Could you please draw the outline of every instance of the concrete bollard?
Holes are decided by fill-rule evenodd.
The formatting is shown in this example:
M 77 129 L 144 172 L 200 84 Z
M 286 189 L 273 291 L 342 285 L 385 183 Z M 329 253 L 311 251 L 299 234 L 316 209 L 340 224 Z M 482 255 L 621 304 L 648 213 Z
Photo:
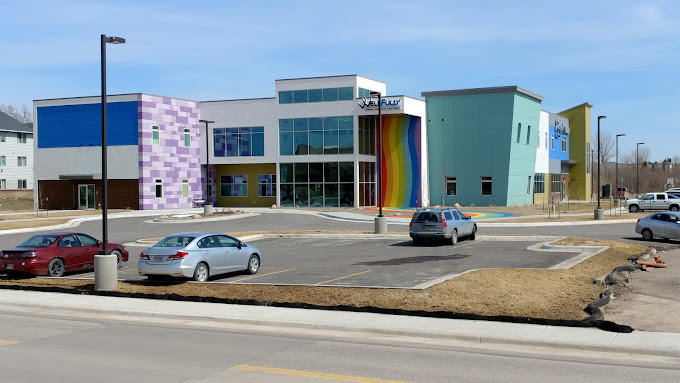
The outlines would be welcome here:
M 213 205 L 206 204 L 205 206 L 204 204 L 204 215 L 211 215 L 214 213 L 214 209 Z
M 604 210 L 601 208 L 599 208 L 594 209 L 594 219 L 597 220 L 603 220 L 604 218 Z
M 387 224 L 386 217 L 376 217 L 375 220 L 375 234 L 386 234 L 387 232 Z
M 117 256 L 109 254 L 107 255 L 95 255 L 94 263 L 95 267 L 94 271 L 95 289 L 97 291 L 110 291 L 116 288 L 118 281 Z

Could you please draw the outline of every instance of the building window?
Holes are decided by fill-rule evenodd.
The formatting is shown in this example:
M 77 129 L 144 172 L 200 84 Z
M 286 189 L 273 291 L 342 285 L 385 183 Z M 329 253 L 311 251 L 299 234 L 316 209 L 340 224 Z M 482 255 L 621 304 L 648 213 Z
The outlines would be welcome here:
M 19 156 L 21 157 L 17 157 L 17 166 L 27 166 L 27 158 L 24 156 Z
M 190 129 L 186 128 L 184 130 L 184 146 L 186 147 L 190 147 L 191 145 L 191 140 Z
M 350 207 L 354 206 L 354 162 L 319 162 L 317 163 L 280 163 L 280 200 L 281 206 L 300 206 L 304 207 L 311 206 L 321 206 Z M 360 197 L 364 197 L 364 202 L 369 201 L 375 197 L 372 187 L 375 183 L 375 165 L 360 163 L 360 175 L 363 175 L 364 182 L 363 186 L 370 189 L 367 195 L 365 189 L 360 189 Z
M 155 182 L 155 197 L 158 198 L 162 198 L 163 196 L 163 189 L 162 180 L 160 179 L 156 179 Z
M 484 195 L 492 195 L 492 177 L 488 176 L 482 176 L 481 179 L 481 194 Z
M 0 166 L 6 166 L 6 156 L 0 156 Z
M 549 133 L 545 132 L 544 137 L 544 146 L 547 151 L 548 148 L 548 134 Z
M 0 142 L 6 142 L 6 133 L 2 132 L 4 133 L 0 133 Z
M 562 152 L 566 152 L 567 150 L 567 138 L 564 134 L 562 137 L 561 144 L 562 142 Z
M 27 134 L 23 133 L 17 133 L 17 142 L 20 143 L 26 143 L 27 141 Z
M 455 177 L 446 177 L 446 192 L 447 196 L 456 196 L 457 194 L 457 178 Z
M 18 189 L 27 189 L 27 180 L 25 179 L 18 179 L 17 182 L 18 185 L 17 186 Z
M 214 195 L 213 192 L 213 184 L 212 179 L 208 179 L 210 180 L 207 180 L 207 194 L 210 198 L 211 197 Z
M 359 162 L 359 206 L 376 206 L 376 162 Z M 324 204 L 327 202 L 325 199 Z
M 289 104 L 293 103 L 293 92 L 291 91 L 280 91 L 279 94 L 279 104 Z
M 520 143 L 521 135 L 521 123 L 519 123 L 518 126 L 516 142 L 519 143 Z
M 259 156 L 264 156 L 264 127 L 241 127 L 239 128 L 221 128 L 213 129 L 214 153 L 214 157 L 236 157 Z
M 528 175 L 527 190 L 526 194 L 528 195 L 531 194 L 531 178 L 533 177 L 529 176 Z
M 562 188 L 561 175 L 559 174 L 550 174 L 551 184 L 551 188 L 550 193 L 555 193 L 562 192 Z
M 159 126 L 153 126 L 152 129 L 152 141 L 153 145 L 160 145 L 160 130 Z
M 549 149 L 554 150 L 554 134 L 551 133 L 551 148 Z
M 588 175 L 591 171 L 591 160 L 592 162 L 591 153 L 591 144 L 592 143 L 588 142 L 586 144 L 586 168 Z
M 275 191 L 276 183 L 276 174 L 268 175 L 258 175 L 258 197 L 272 197 L 276 195 Z
M 526 144 L 528 145 L 530 144 L 531 130 L 531 126 L 529 126 L 527 127 L 527 131 Z
M 220 176 L 220 197 L 247 197 L 248 175 L 227 175 L 225 176 Z
M 363 116 L 359 118 L 359 154 L 371 155 L 375 155 L 376 151 L 376 134 L 378 121 L 377 117 L 369 116 Z
M 360 98 L 370 98 L 373 91 L 359 87 L 358 90 L 359 95 L 357 96 Z
M 280 155 L 306 155 L 310 154 L 314 155 L 327 154 L 351 154 L 354 152 L 353 148 L 354 116 L 337 116 L 339 117 L 285 119 L 279 120 L 279 131 Z
M 343 87 L 341 88 L 330 88 L 305 90 L 283 91 L 279 91 L 279 104 L 286 104 L 301 103 L 316 102 L 345 101 L 354 99 L 354 87 Z
M 541 173 L 535 173 L 534 178 L 534 194 L 541 194 L 545 192 L 545 174 Z
M 183 179 L 182 182 L 182 197 L 185 198 L 189 197 L 189 183 L 188 179 Z
M 6 179 L 0 179 L 0 189 L 6 189 L 7 187 L 6 183 Z

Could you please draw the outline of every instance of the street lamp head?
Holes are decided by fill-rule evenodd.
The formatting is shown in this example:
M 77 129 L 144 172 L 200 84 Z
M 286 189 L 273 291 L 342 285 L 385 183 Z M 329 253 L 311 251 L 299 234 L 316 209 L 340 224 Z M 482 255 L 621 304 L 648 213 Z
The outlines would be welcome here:
M 639 145 L 637 146 L 642 145 L 646 143 L 640 142 L 636 144 Z
M 616 137 L 626 136 L 626 134 L 617 134 Z
M 607 116 L 603 116 L 602 114 L 602 116 L 598 116 L 598 122 L 600 119 L 604 119 L 608 117 Z
M 214 123 L 214 121 L 204 120 L 199 120 L 199 122 L 204 123 Z
M 107 43 L 116 44 L 123 44 L 127 41 L 125 39 L 121 37 L 110 36 L 105 38 Z
M 372 91 L 368 94 L 370 94 L 370 96 L 375 97 L 380 97 L 381 95 L 381 93 L 377 91 Z

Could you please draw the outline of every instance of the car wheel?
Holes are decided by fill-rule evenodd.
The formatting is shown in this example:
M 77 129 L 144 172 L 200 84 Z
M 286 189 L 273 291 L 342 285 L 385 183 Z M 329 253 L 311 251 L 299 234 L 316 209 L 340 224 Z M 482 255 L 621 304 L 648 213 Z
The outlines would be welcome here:
M 458 240 L 458 237 L 457 230 L 454 229 L 452 232 L 451 240 L 451 244 L 455 246 Z
M 642 238 L 645 240 L 649 240 L 648 241 L 653 239 L 653 234 L 651 230 L 649 229 L 644 229 L 641 234 L 642 234 Z
M 196 266 L 193 277 L 193 280 L 199 282 L 203 282 L 207 281 L 209 275 L 209 271 L 208 267 L 205 263 L 201 262 Z
M 473 230 L 469 237 L 470 240 L 474 240 L 476 239 L 476 235 L 477 227 L 475 224 L 473 227 Z
M 639 207 L 636 205 L 633 205 L 629 206 L 629 212 L 631 213 L 635 213 L 639 211 Z
M 117 268 L 121 268 L 122 266 L 122 253 L 118 250 L 112 250 L 111 253 L 111 255 L 115 255 L 117 258 Z
M 62 277 L 64 274 L 65 269 L 65 265 L 63 260 L 59 258 L 55 258 L 50 261 L 50 262 L 48 266 L 48 275 L 51 277 Z
M 258 256 L 256 255 L 251 255 L 248 262 L 248 268 L 247 270 L 249 274 L 255 274 L 258 272 L 260 265 L 260 260 Z
M 678 212 L 679 211 L 679 207 L 676 205 L 674 205 L 670 207 L 670 210 L 674 212 Z

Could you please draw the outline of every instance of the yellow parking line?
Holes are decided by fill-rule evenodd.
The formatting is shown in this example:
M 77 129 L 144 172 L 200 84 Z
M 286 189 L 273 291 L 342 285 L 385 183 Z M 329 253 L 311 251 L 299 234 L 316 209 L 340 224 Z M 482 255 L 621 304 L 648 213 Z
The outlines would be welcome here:
M 406 383 L 398 381 L 361 377 L 345 375 L 330 374 L 326 373 L 298 370 L 274 368 L 248 365 L 238 365 L 231 368 L 234 369 L 248 371 L 287 375 L 306 377 L 339 381 L 369 383 Z
M 137 268 L 122 268 L 117 270 L 120 272 L 131 271 L 137 270 Z
M 461 245 L 457 245 L 451 247 L 453 248 L 458 248 L 467 246 L 472 245 L 476 243 L 480 243 L 478 242 L 473 242 L 465 244 Z
M 245 278 L 240 279 L 235 281 L 231 281 L 227 283 L 234 283 L 238 282 L 255 278 L 257 278 L 270 275 L 296 270 L 296 268 L 292 268 L 292 269 L 283 270 L 275 272 L 268 273 L 266 274 L 262 274 Z
M 10 345 L 17 344 L 20 342 L 16 341 L 8 340 L 4 340 L 0 339 L 0 346 L 5 345 Z
M 332 245 L 328 245 L 328 247 L 340 246 L 348 244 L 353 243 L 364 241 L 366 240 L 364 239 L 358 239 L 360 240 L 355 240 L 343 242 L 336 244 Z
M 353 276 L 362 274 L 367 273 L 372 271 L 373 270 L 369 270 L 365 271 L 349 275 L 338 278 L 333 279 L 318 283 L 315 284 L 318 285 L 319 285 L 338 280 L 348 278 Z

